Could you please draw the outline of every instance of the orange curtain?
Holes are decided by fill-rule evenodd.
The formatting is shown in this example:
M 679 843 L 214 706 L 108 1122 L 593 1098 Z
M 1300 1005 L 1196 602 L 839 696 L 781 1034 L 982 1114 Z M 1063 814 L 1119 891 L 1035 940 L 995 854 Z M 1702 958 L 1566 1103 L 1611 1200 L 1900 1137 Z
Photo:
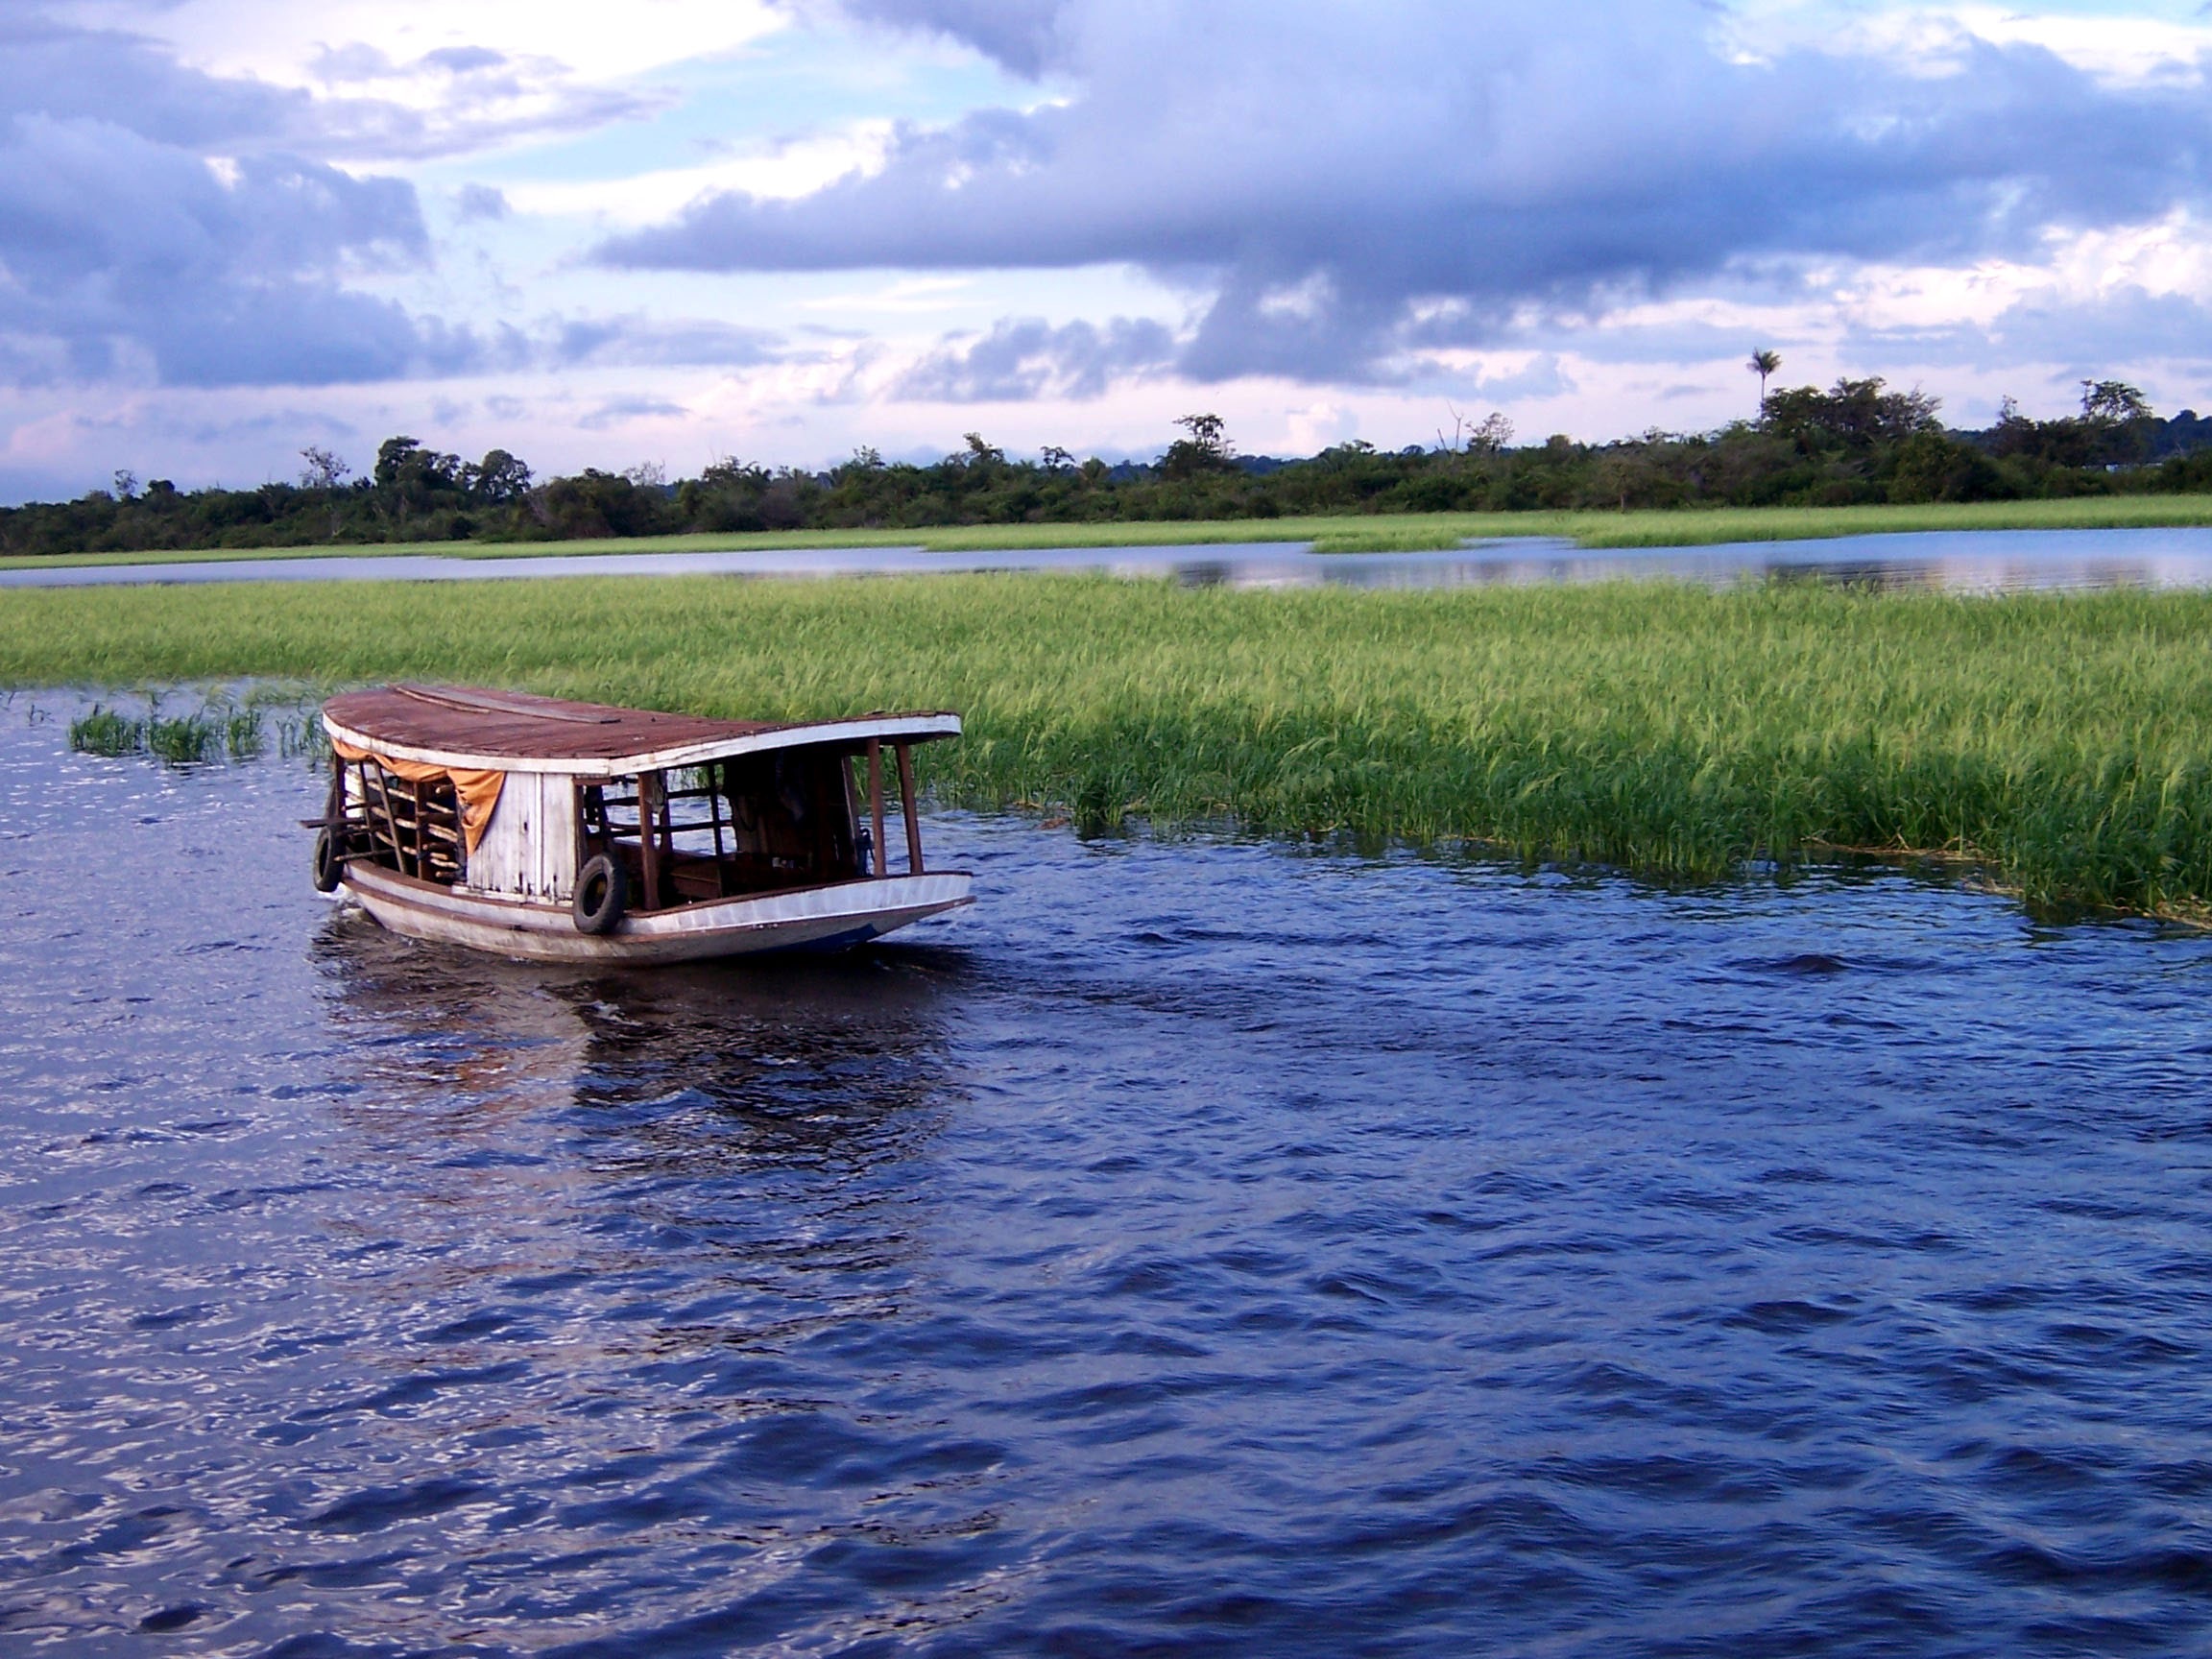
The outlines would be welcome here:
M 349 762 L 370 760 L 397 777 L 416 783 L 443 779 L 449 781 L 460 803 L 467 851 L 473 855 L 500 798 L 506 774 L 502 771 L 458 769 L 395 758 L 332 738 L 332 748 L 340 757 Z

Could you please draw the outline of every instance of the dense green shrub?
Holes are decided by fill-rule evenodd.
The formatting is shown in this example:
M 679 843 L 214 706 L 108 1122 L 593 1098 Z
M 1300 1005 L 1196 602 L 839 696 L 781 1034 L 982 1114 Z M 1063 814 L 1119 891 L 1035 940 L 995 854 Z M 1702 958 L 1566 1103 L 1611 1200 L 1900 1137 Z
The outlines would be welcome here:
M 2132 387 L 2092 382 L 2079 416 L 2036 422 L 2009 408 L 1986 432 L 1945 431 L 1931 397 L 1846 377 L 1829 388 L 1780 388 L 1767 397 L 1760 420 L 1696 435 L 1659 433 L 1599 445 L 1558 437 L 1516 447 L 1501 416 L 1454 441 L 1392 451 L 1351 441 L 1299 462 L 1234 458 L 1217 418 L 1194 415 L 1155 464 L 1113 466 L 1048 448 L 1038 462 L 1018 461 L 973 432 L 960 451 L 931 465 L 887 463 L 871 448 L 822 473 L 722 461 L 670 487 L 650 468 L 533 481 L 529 468 L 502 449 L 471 465 L 402 436 L 385 442 L 370 475 L 348 483 L 343 462 L 312 447 L 301 484 L 183 493 L 164 482 L 0 511 L 0 555 L 482 541 L 541 541 L 801 530 L 888 531 L 963 526 L 1257 519 L 1310 516 L 1782 507 L 1970 502 L 2212 490 L 2212 424 L 2186 411 L 2168 421 L 2151 416 Z

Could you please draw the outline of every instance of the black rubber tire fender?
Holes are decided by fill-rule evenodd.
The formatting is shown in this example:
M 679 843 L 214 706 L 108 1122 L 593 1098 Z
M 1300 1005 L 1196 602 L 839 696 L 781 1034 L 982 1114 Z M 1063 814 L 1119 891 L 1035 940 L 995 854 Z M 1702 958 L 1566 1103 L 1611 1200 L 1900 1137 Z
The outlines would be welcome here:
M 346 866 L 335 838 L 327 827 L 318 832 L 313 853 L 313 866 L 314 885 L 318 891 L 326 894 L 336 890 L 344 878 Z
M 608 854 L 597 854 L 587 861 L 580 871 L 572 902 L 572 914 L 577 929 L 588 934 L 602 935 L 612 932 L 619 924 L 626 910 L 626 881 L 622 866 Z

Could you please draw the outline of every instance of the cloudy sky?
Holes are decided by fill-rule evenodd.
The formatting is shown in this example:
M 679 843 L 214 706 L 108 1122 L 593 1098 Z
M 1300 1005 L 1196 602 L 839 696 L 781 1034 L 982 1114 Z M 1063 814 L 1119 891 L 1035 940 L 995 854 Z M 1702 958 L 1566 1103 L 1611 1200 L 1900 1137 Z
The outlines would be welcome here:
M 471 456 L 504 445 L 544 472 L 659 462 L 675 477 L 720 456 L 820 467 L 868 444 L 896 458 L 935 458 L 972 428 L 1012 450 L 1154 454 L 1181 413 L 1217 410 L 1245 452 L 1302 453 L 1354 436 L 1395 447 L 1500 409 L 1526 439 L 1709 428 L 1752 408 L 1751 349 L 1779 349 L 1787 384 L 1872 373 L 1937 394 L 1954 422 L 1983 422 L 2008 392 L 2032 414 L 2060 413 L 2083 374 L 2133 379 L 2162 411 L 2212 407 L 2212 4 L 1931 5 L 1778 0 L 626 0 L 613 7 L 484 0 L 4 0 L 0 23 L 0 500 L 82 493 L 121 468 L 191 485 L 292 476 L 308 443 L 363 464 L 396 431 Z

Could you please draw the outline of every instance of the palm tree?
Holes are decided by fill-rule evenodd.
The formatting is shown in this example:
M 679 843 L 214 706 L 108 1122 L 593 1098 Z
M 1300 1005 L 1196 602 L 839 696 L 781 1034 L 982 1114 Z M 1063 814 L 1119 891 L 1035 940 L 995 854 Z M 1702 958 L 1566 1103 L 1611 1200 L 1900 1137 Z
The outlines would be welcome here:
M 1763 415 L 1766 397 L 1767 378 L 1781 367 L 1782 360 L 1779 353 L 1769 349 L 1762 349 L 1753 352 L 1747 362 L 1747 367 L 1760 377 L 1760 408 Z

